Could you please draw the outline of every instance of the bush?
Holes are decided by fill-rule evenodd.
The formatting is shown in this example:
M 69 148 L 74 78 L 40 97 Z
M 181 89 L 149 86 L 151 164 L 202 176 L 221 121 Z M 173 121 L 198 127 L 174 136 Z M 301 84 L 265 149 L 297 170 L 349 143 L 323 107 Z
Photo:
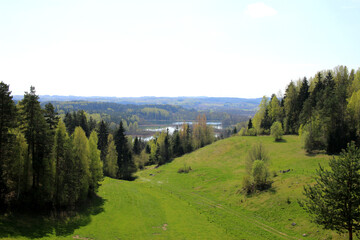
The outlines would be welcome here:
M 273 123 L 273 125 L 271 127 L 271 137 L 272 135 L 275 139 L 275 141 L 279 141 L 281 140 L 283 135 L 283 131 L 281 123 L 277 121 L 278 122 Z
M 256 136 L 257 134 L 256 129 L 254 128 L 249 129 L 247 131 L 247 135 L 250 136 Z
M 242 183 L 242 191 L 248 194 L 253 192 L 256 190 L 265 190 L 271 187 L 272 183 L 270 180 L 270 173 L 268 169 L 267 165 L 269 158 L 268 154 L 262 143 L 258 143 L 251 148 L 246 159 L 246 168 L 248 175 L 244 176 Z
M 245 175 L 243 178 L 242 183 L 242 189 L 245 194 L 249 194 L 253 192 L 254 192 L 255 188 L 254 190 L 254 185 L 252 180 L 250 176 L 249 175 Z
M 180 173 L 188 173 L 192 170 L 191 166 L 186 166 L 186 164 L 184 164 L 184 166 L 180 168 L 179 168 L 177 172 Z
M 272 186 L 271 185 L 272 182 L 269 181 L 270 174 L 263 160 L 255 160 L 252 167 L 252 176 L 254 180 L 254 187 L 258 190 L 263 190 L 267 189 Z

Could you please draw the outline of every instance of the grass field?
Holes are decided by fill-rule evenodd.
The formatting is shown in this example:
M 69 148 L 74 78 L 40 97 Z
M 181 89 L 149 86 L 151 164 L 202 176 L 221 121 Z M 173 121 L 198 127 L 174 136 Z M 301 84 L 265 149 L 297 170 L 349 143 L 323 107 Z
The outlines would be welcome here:
M 48 239 L 258 239 L 342 239 L 343 237 L 310 223 L 308 214 L 299 206 L 297 200 L 302 198 L 303 184 L 310 183 L 319 163 L 326 166 L 329 159 L 328 155 L 306 155 L 297 136 L 285 136 L 284 142 L 274 142 L 272 137 L 236 137 L 222 140 L 179 158 L 167 165 L 138 172 L 138 178 L 133 182 L 105 179 L 98 193 L 99 197 L 91 206 L 77 215 L 59 222 L 43 217 L 36 218 L 20 215 L 9 217 L 0 217 L 0 239 L 29 239 L 33 238 Z M 270 155 L 270 169 L 279 175 L 273 178 L 273 189 L 247 197 L 240 193 L 242 177 L 245 175 L 244 162 L 248 151 L 252 145 L 259 141 L 263 143 Z M 185 165 L 194 169 L 186 174 L 176 172 Z M 287 174 L 278 171 L 292 169 Z

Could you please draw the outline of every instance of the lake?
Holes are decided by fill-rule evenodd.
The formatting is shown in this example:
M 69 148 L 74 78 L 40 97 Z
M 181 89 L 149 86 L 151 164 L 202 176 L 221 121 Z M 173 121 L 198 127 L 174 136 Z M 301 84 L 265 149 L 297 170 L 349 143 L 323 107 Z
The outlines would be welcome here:
M 174 122 L 166 126 L 160 126 L 162 127 L 156 126 L 155 126 L 152 128 L 145 128 L 144 130 L 149 132 L 153 132 L 153 133 L 165 131 L 168 129 L 170 134 L 174 134 L 173 133 L 176 129 L 180 129 L 184 122 Z M 222 130 L 222 123 L 220 122 L 207 122 L 207 125 L 214 126 L 212 127 L 216 130 Z M 152 137 L 154 136 L 148 136 L 150 137 L 143 138 L 143 140 L 148 141 L 154 138 Z M 186 124 L 193 125 L 194 122 L 186 121 L 185 122 Z

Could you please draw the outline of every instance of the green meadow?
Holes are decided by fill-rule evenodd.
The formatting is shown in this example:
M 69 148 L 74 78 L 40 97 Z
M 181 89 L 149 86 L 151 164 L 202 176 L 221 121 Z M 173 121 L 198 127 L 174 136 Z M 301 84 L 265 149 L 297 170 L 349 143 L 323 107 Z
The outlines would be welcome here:
M 276 142 L 270 137 L 245 137 L 235 136 L 215 143 L 179 158 L 170 163 L 158 168 L 152 166 L 137 173 L 137 180 L 130 182 L 105 178 L 96 197 L 91 204 L 71 217 L 63 217 L 61 221 L 56 221 L 49 217 L 33 217 L 18 213 L 11 216 L 0 216 L 0 238 L 5 239 L 163 239 L 300 239 L 342 239 L 342 237 L 334 232 L 324 230 L 311 222 L 308 214 L 299 206 L 298 201 L 302 199 L 303 185 L 313 182 L 313 177 L 319 163 L 326 167 L 330 156 L 321 154 L 309 155 L 302 149 L 299 136 L 285 136 L 283 142 Z M 242 178 L 245 174 L 245 159 L 250 148 L 257 142 L 262 142 L 270 156 L 270 170 L 273 174 L 273 187 L 267 191 L 246 196 L 241 193 Z M 178 173 L 178 169 L 185 166 L 193 169 L 188 173 Z M 280 173 L 280 170 L 289 170 L 285 173 Z

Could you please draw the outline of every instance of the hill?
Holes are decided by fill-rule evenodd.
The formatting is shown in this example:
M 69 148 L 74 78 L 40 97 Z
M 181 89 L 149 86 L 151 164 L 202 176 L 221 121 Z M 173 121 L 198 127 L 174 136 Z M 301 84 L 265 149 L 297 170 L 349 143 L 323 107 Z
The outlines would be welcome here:
M 21 224 L 5 218 L 0 221 L 0 237 L 8 236 L 13 239 L 41 237 L 41 239 L 198 239 L 301 239 L 305 233 L 307 239 L 341 239 L 336 233 L 323 230 L 309 221 L 309 217 L 300 207 L 297 200 L 302 198 L 303 185 L 312 182 L 312 177 L 319 164 L 327 165 L 329 155 L 307 155 L 301 147 L 301 142 L 297 136 L 285 136 L 284 142 L 274 142 L 271 137 L 243 137 L 235 136 L 212 144 L 175 160 L 171 163 L 157 168 L 151 167 L 138 173 L 138 177 L 133 183 L 106 178 L 98 193 L 101 198 L 97 200 L 98 204 L 77 216 L 60 223 L 49 220 L 21 218 Z M 248 151 L 258 140 L 263 143 L 270 155 L 270 170 L 277 173 L 272 190 L 247 196 L 240 193 L 242 178 L 245 172 L 244 163 Z M 178 169 L 186 165 L 193 169 L 187 174 L 177 173 Z M 280 173 L 280 170 L 289 170 L 285 173 Z
M 148 105 L 170 105 L 181 106 L 188 109 L 205 110 L 221 110 L 238 109 L 250 111 L 254 111 L 258 106 L 262 98 L 238 98 L 216 97 L 147 97 L 109 97 L 93 96 L 89 97 L 79 96 L 60 96 L 40 95 L 40 101 L 43 102 L 74 101 L 100 102 L 117 103 L 121 104 Z M 20 100 L 24 97 L 21 95 L 14 95 L 14 100 Z

